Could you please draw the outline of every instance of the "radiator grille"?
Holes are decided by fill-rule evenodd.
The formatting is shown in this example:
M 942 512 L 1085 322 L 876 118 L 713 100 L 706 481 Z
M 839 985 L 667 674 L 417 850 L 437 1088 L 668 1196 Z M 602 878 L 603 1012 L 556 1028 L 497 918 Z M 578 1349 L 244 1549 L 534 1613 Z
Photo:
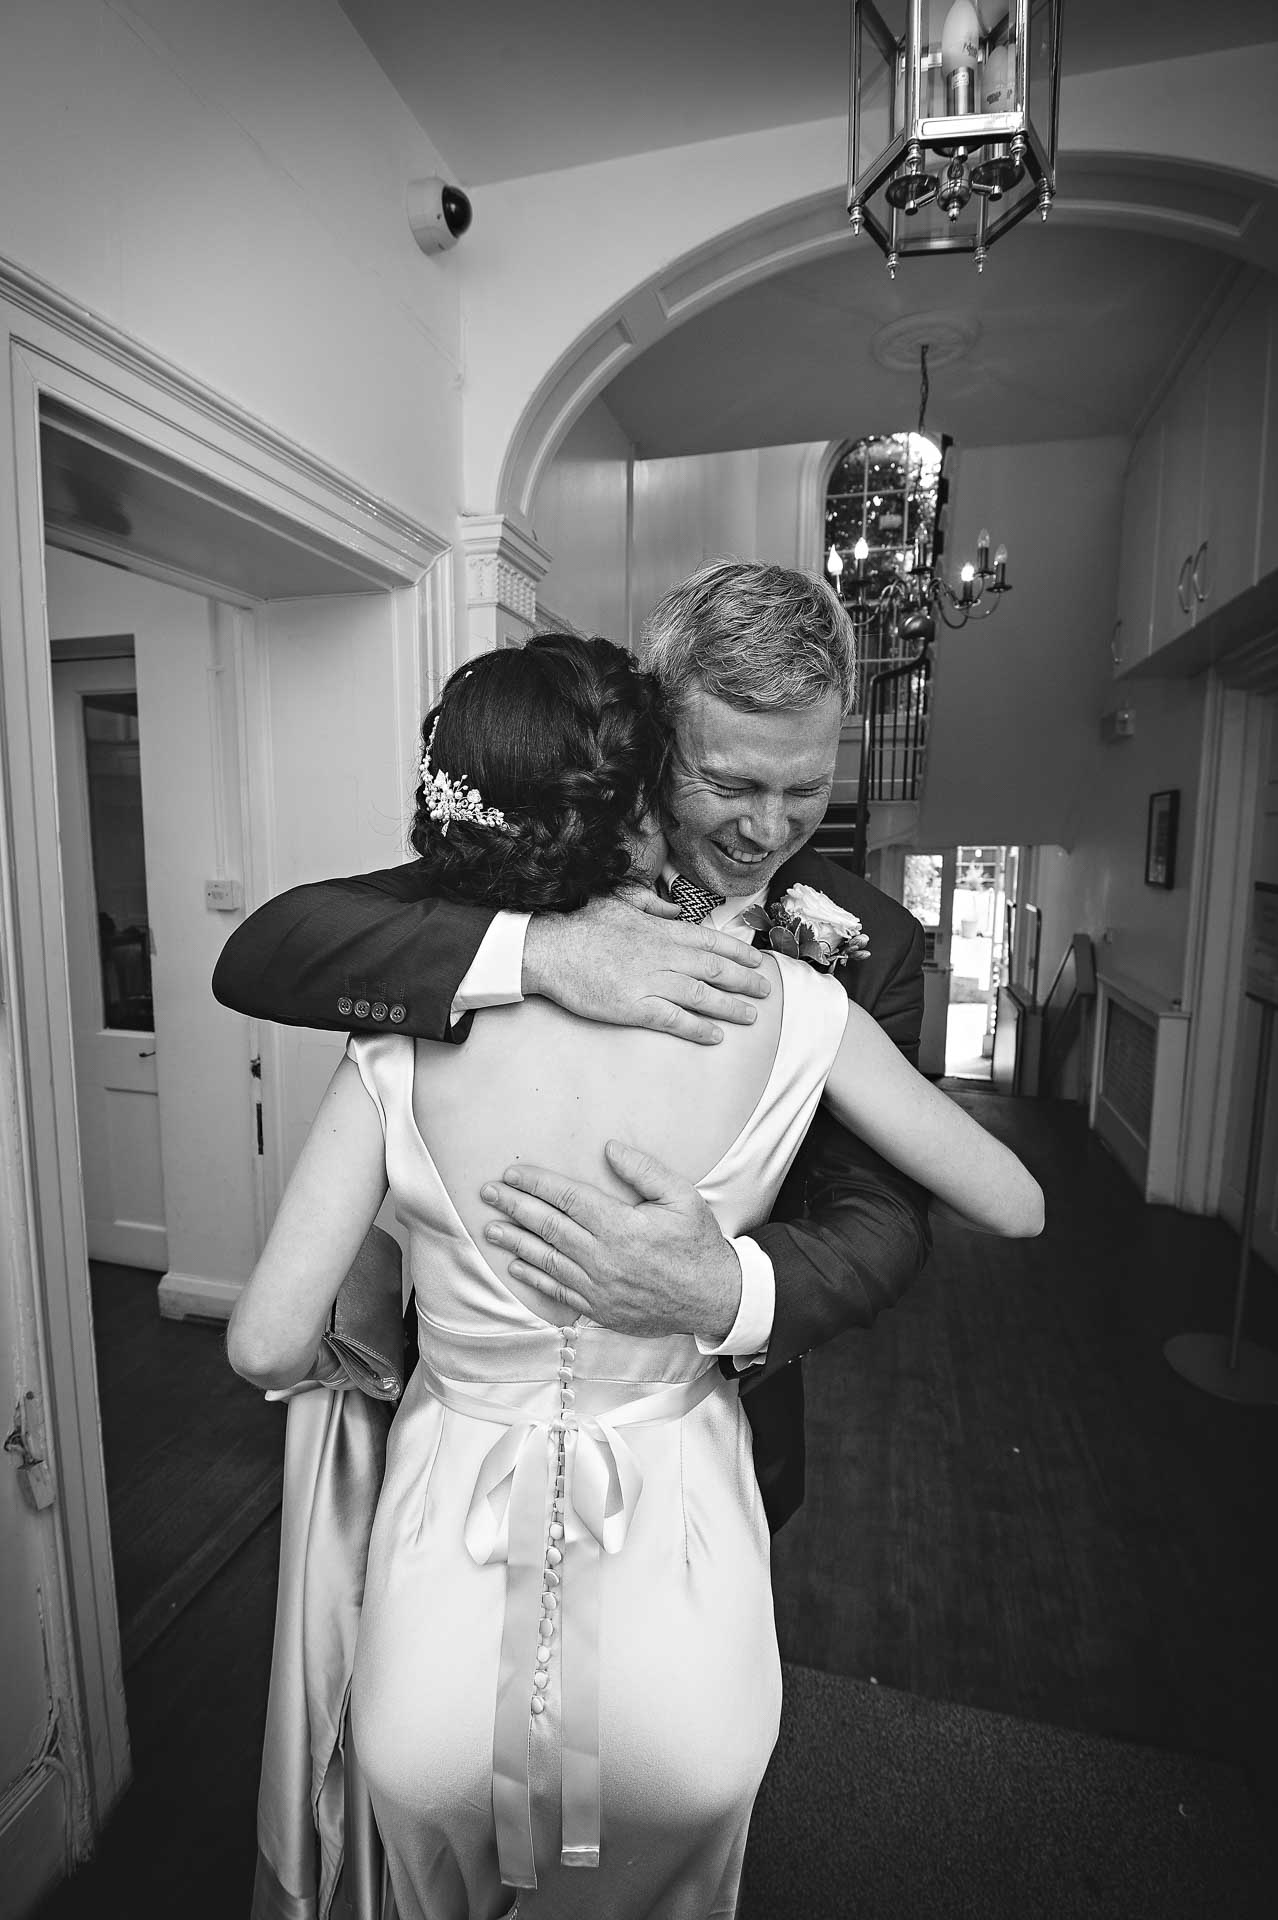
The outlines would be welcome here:
M 1157 1027 L 1142 1020 L 1118 1002 L 1110 1001 L 1108 1006 L 1102 1072 L 1101 1091 L 1105 1100 L 1142 1142 L 1149 1144 L 1152 1111 Z

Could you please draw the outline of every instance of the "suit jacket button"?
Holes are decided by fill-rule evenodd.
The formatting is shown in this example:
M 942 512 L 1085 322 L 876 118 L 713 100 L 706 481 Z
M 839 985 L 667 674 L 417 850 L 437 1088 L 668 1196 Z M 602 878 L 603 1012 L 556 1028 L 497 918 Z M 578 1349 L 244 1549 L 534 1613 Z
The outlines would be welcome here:
M 338 1001 L 337 1006 L 339 1014 L 343 1016 L 349 1016 L 352 1012 L 353 1004 L 350 998 L 346 996 L 342 996 Z
M 370 1006 L 367 1000 L 362 999 L 355 1002 L 353 1011 L 355 1016 L 360 1019 L 366 1019 L 370 1012 Z
M 371 1008 L 371 1017 L 376 1022 L 386 1021 L 388 1011 L 386 1003 L 379 1001 L 374 1003 Z
M 406 1010 L 404 1006 L 398 1003 L 391 1006 L 389 1010 L 389 1018 L 392 1023 L 399 1024 L 403 1022 L 406 1017 Z

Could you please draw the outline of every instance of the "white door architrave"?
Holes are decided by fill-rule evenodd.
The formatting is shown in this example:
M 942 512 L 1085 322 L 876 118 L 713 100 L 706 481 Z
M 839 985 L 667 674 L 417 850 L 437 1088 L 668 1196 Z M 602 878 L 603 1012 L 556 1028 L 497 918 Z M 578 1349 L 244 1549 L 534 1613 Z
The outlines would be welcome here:
M 0 339 L 7 379 L 0 383 L 0 691 L 3 709 L 0 857 L 0 1188 L 6 1204 L 2 1247 L 13 1277 L 0 1296 L 0 1348 L 12 1354 L 11 1389 L 46 1411 L 54 1501 L 46 1509 L 0 1495 L 9 1653 L 38 1675 L 48 1710 L 24 1701 L 12 1744 L 0 1747 L 0 1830 L 9 1856 L 25 1861 L 32 1896 L 86 1854 L 129 1779 L 129 1759 L 101 1448 L 81 1192 L 59 855 L 49 647 L 44 601 L 40 420 L 41 401 L 57 402 L 131 442 L 140 467 L 152 453 L 168 475 L 179 470 L 279 543 L 341 562 L 356 585 L 391 596 L 399 746 L 408 768 L 418 716 L 454 662 L 450 545 L 22 269 L 0 262 Z M 269 827 L 252 845 L 244 883 L 249 907 L 274 891 Z M 243 758 L 248 799 L 271 768 L 265 724 L 248 727 Z M 135 570 L 173 579 L 161 555 L 152 566 L 133 558 Z M 225 597 L 251 609 L 252 598 L 239 591 Z

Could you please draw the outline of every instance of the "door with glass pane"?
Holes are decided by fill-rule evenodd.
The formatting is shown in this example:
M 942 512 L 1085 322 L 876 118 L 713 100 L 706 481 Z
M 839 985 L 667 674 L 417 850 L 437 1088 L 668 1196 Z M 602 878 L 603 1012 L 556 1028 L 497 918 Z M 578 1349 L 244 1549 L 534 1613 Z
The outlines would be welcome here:
M 57 661 L 53 669 L 60 835 L 83 1190 L 89 1255 L 93 1259 L 163 1271 L 168 1267 L 159 1119 L 136 682 L 132 658 Z

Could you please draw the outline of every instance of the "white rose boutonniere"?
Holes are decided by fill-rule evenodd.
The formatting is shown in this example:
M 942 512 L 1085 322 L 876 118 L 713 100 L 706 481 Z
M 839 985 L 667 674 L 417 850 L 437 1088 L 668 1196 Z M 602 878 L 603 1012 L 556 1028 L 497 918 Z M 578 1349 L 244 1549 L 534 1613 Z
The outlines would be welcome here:
M 779 952 L 808 961 L 822 970 L 829 970 L 852 959 L 863 961 L 870 957 L 868 941 L 859 918 L 817 889 L 801 884 L 792 885 L 769 907 L 752 907 L 743 917 L 744 922 L 757 931 L 766 932 L 770 947 Z

